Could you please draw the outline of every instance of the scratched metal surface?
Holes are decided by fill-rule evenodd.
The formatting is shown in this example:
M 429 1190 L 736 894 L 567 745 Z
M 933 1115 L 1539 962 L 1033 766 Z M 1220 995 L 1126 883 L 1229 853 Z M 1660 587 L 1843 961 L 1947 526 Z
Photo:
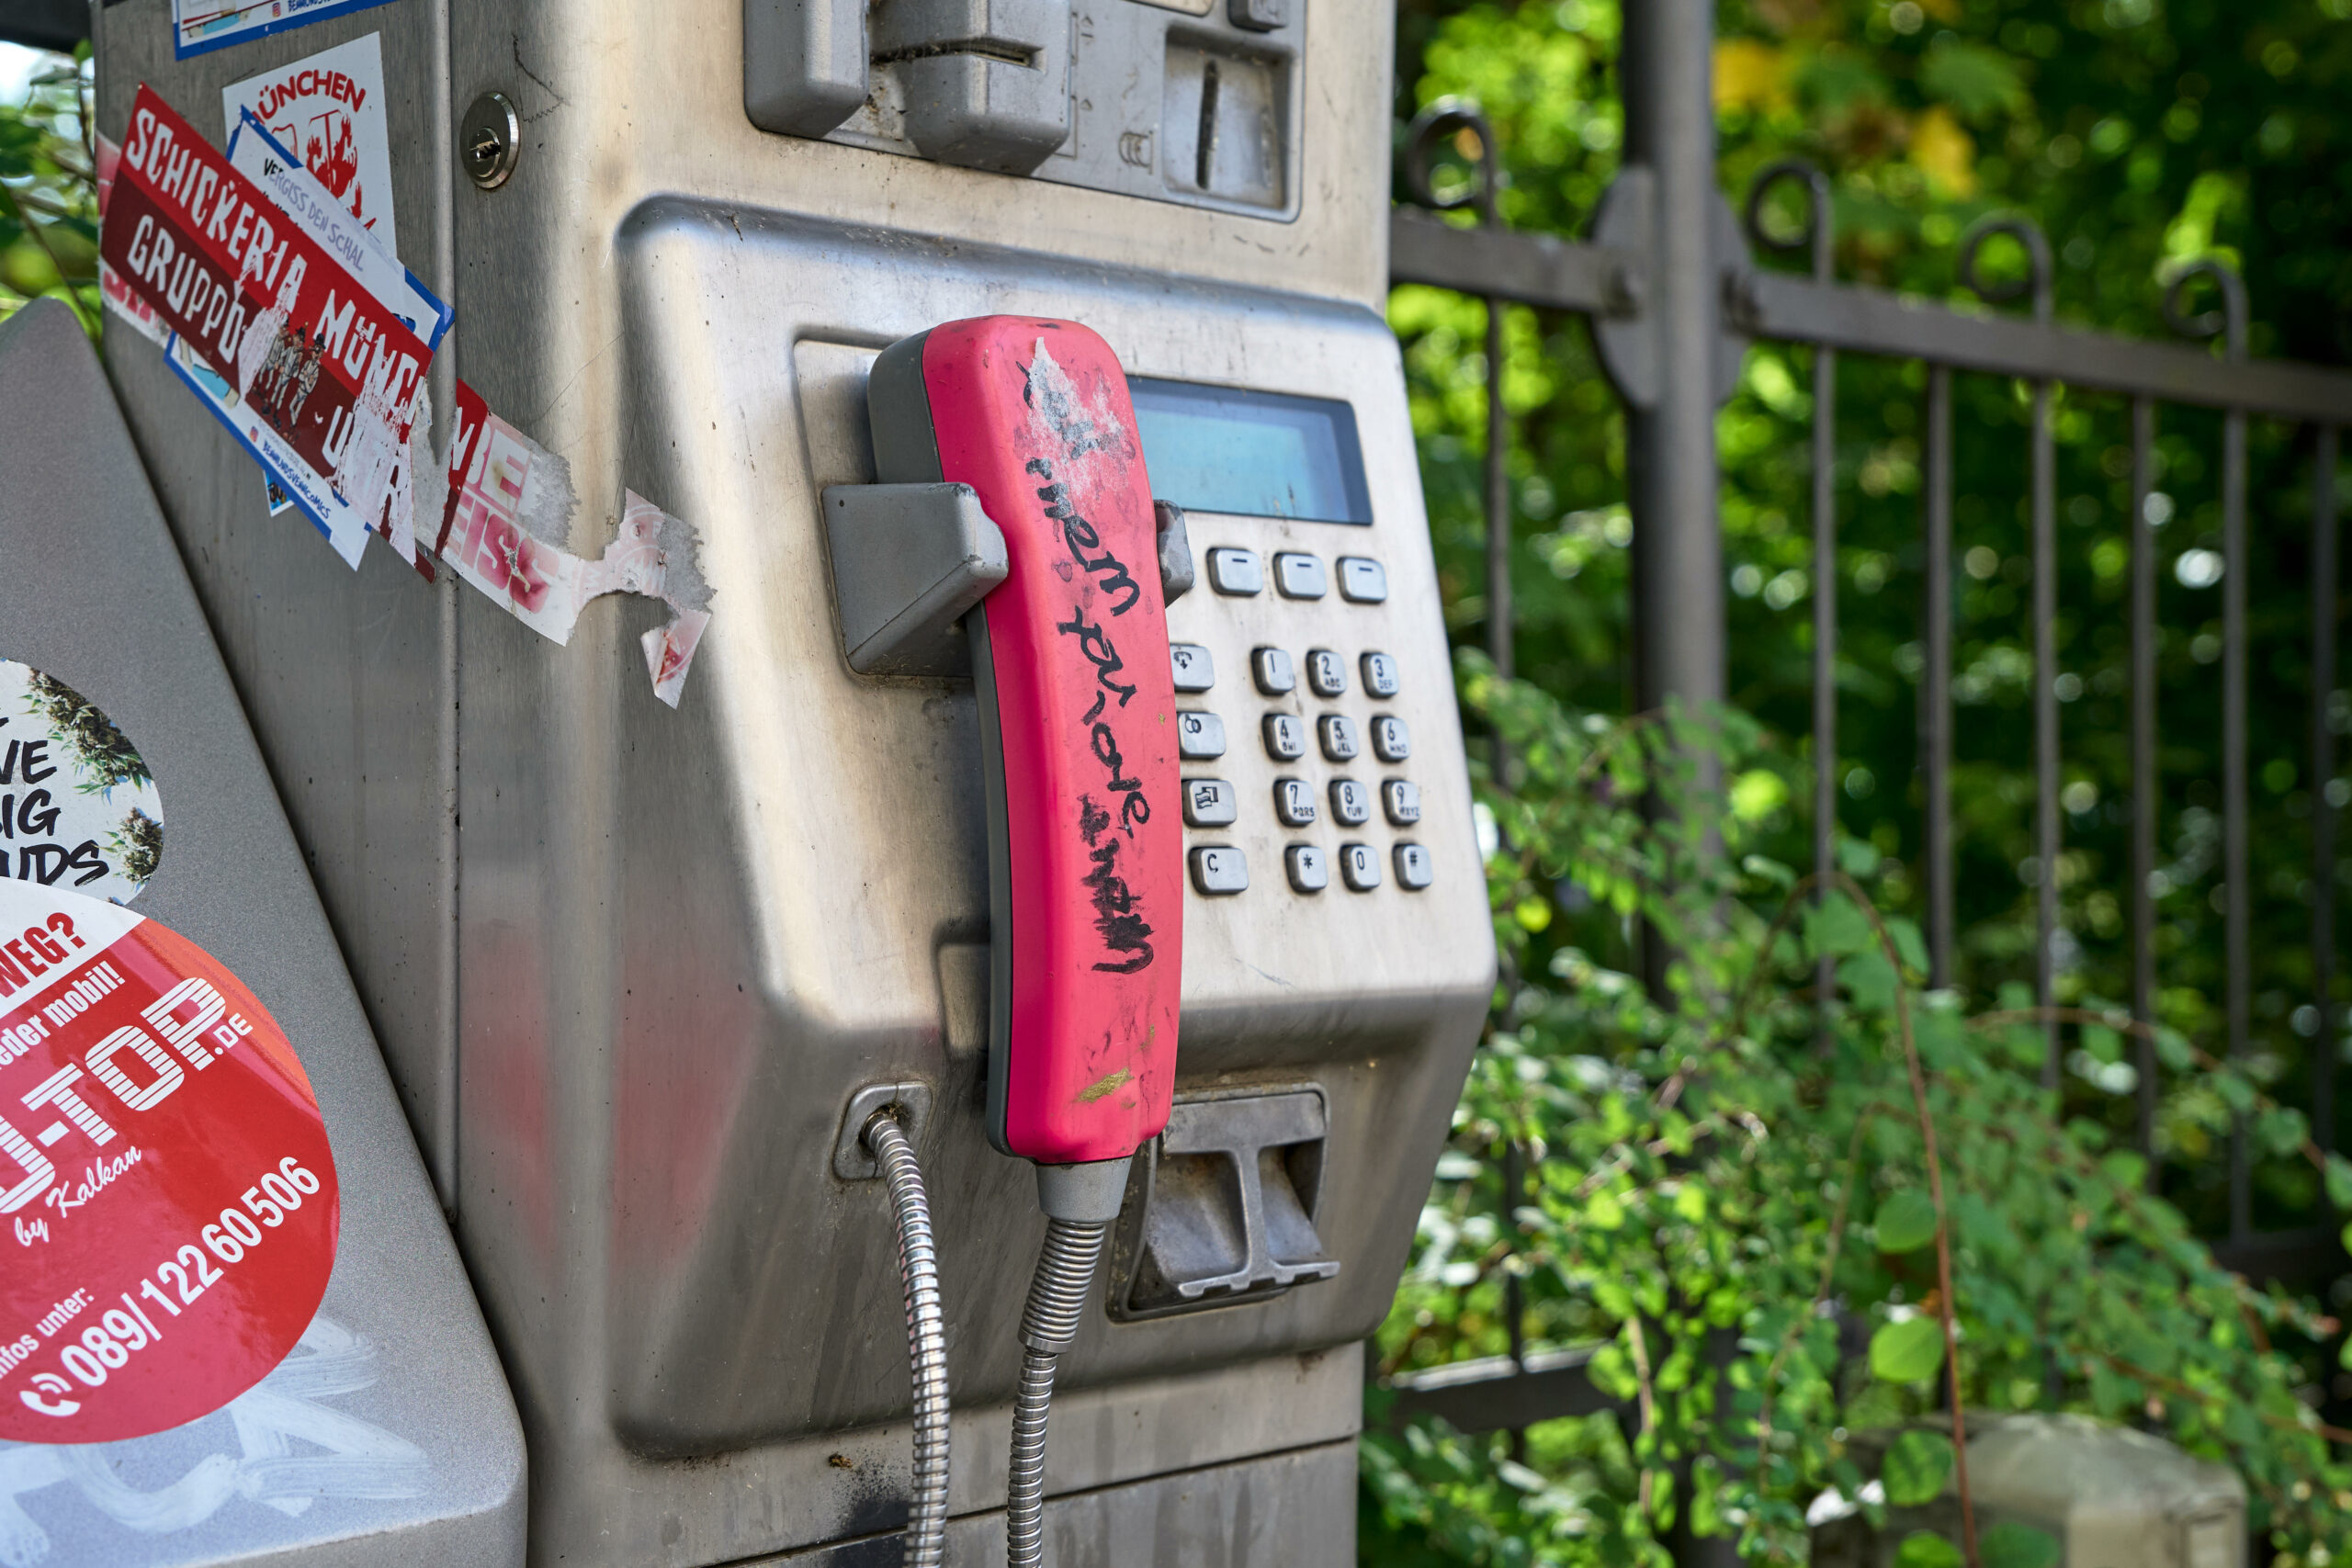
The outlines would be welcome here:
M 131 739 L 156 776 L 169 828 L 158 872 L 131 907 L 185 934 L 226 963 L 265 1002 L 292 1042 L 317 1092 L 334 1153 L 343 1201 L 339 1257 L 318 1318 L 301 1345 L 261 1386 L 295 1401 L 248 1410 L 243 1430 L 228 1410 L 145 1439 L 81 1447 L 0 1446 L 0 1568 L 143 1568 L 182 1563 L 512 1564 L 522 1560 L 524 1452 L 519 1427 L 492 1347 L 370 1032 L 227 676 L 88 341 L 63 307 L 40 302 L 0 327 L 0 405 L 10 410 L 0 483 L 0 651 L 56 675 L 103 708 Z M 297 1475 L 269 1452 L 277 1441 L 308 1465 Z

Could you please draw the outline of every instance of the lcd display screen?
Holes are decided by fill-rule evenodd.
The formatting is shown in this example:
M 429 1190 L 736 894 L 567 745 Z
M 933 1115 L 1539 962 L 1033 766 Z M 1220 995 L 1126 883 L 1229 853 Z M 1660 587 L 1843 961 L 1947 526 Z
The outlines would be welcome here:
M 1348 402 L 1131 377 L 1130 388 L 1154 495 L 1192 511 L 1357 525 L 1373 522 L 1355 419 Z

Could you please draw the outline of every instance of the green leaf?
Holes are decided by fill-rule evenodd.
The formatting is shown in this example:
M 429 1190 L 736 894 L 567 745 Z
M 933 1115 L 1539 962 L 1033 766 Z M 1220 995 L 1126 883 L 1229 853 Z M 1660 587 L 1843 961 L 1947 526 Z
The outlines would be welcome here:
M 1861 952 L 1870 946 L 1874 939 L 1867 919 L 1857 907 L 1842 895 L 1832 894 L 1808 913 L 1805 923 L 1808 946 L 1815 954 L 1842 955 Z
M 1940 1325 L 1937 1319 L 1923 1313 L 1902 1322 L 1885 1324 L 1872 1335 L 1869 1354 L 1872 1374 L 1883 1381 L 1901 1384 L 1917 1383 L 1932 1378 L 1941 1366 L 1944 1349 Z
M 1896 1568 L 1962 1568 L 1963 1559 L 1959 1548 L 1944 1538 L 1930 1531 L 1914 1531 L 1902 1541 L 1895 1559 Z
M 1899 1254 L 1912 1252 L 1933 1242 L 1937 1228 L 1937 1217 L 1930 1195 L 1918 1189 L 1907 1189 L 1894 1195 L 1879 1208 L 1876 1220 L 1877 1244 L 1882 1253 Z
M 1894 969 L 1882 952 L 1874 948 L 1848 956 L 1838 967 L 1838 981 L 1847 989 L 1856 1009 L 1868 1012 L 1882 1013 L 1893 1010 L 1895 1002 L 1898 979 Z
M 1984 1568 L 2053 1568 L 2063 1555 L 2059 1540 L 2042 1529 L 2013 1520 L 2005 1520 L 1992 1526 L 1980 1539 L 1980 1558 Z
M 1884 1461 L 1882 1478 L 1887 1502 L 1896 1506 L 1916 1506 L 1930 1502 L 1941 1494 L 1954 1468 L 1954 1450 L 1949 1438 L 1931 1431 L 1915 1430 L 1903 1433 L 1889 1449 Z
M 2331 1205 L 2340 1211 L 2352 1211 L 2352 1162 L 2340 1154 L 2330 1153 L 2325 1158 L 2325 1187 Z
M 2018 70 L 2007 56 L 1991 48 L 1949 40 L 1929 49 L 1919 71 L 1921 87 L 1930 97 L 1949 104 L 1962 114 L 1972 117 L 2026 102 L 2026 92 Z
M 1866 840 L 1845 836 L 1838 840 L 1836 853 L 1838 869 L 1858 879 L 1871 876 L 1879 870 L 1883 857 L 1875 846 Z

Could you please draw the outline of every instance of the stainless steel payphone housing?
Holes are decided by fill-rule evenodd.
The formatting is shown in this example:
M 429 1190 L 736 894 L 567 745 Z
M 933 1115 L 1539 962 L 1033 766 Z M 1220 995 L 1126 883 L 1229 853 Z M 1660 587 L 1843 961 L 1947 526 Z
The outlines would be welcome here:
M 1007 311 L 1080 320 L 1106 337 L 1131 375 L 1347 402 L 1361 440 L 1369 526 L 1193 512 L 1203 584 L 1170 608 L 1170 638 L 1207 649 L 1215 682 L 1182 705 L 1222 719 L 1226 752 L 1184 769 L 1230 784 L 1236 820 L 1186 833 L 1246 863 L 1245 892 L 1188 892 L 1178 1121 L 1132 1187 L 1104 1295 L 1064 1366 L 1049 1482 L 1048 1561 L 1172 1564 L 1208 1538 L 1236 1564 L 1351 1562 L 1361 1341 L 1387 1307 L 1493 978 L 1486 898 L 1397 352 L 1383 321 L 1392 12 L 1379 0 L 1192 11 L 1079 0 L 1068 16 L 1070 140 L 1025 176 L 956 167 L 921 155 L 893 59 L 830 140 L 763 130 L 747 114 L 744 0 L 624 6 L 588 0 L 402 0 L 184 62 L 172 58 L 168 0 L 123 0 L 97 11 L 101 129 L 116 136 L 141 80 L 214 135 L 223 84 L 371 31 L 382 34 L 404 262 L 458 310 L 431 385 L 446 414 L 453 373 L 571 467 L 580 552 L 609 539 L 625 485 L 696 525 L 714 619 L 677 712 L 651 701 L 636 640 L 656 609 L 607 598 L 559 649 L 446 575 L 432 588 L 378 548 L 352 573 L 295 516 L 267 517 L 258 471 L 132 333 L 109 335 L 109 368 L 403 1095 L 507 1368 L 529 1443 L 534 1562 L 703 1564 L 856 1541 L 904 1518 L 907 1380 L 891 1232 L 880 1188 L 835 1174 L 843 1109 L 865 1085 L 915 1080 L 934 1095 L 917 1141 L 938 1210 L 956 1416 L 953 1562 L 998 1553 L 1016 1316 L 1039 1233 L 1029 1170 L 989 1151 L 978 1115 L 987 1030 L 988 903 L 974 706 L 968 682 L 859 678 L 836 627 L 820 491 L 873 480 L 864 372 L 882 346 L 943 321 Z M 512 174 L 488 191 L 468 180 L 456 141 L 469 104 L 494 91 L 514 106 Z M 1409 757 L 1329 761 L 1312 737 L 1322 717 L 1402 719 Z M 1330 785 L 1415 784 L 1419 821 L 1333 822 Z M 1324 891 L 1295 891 L 1283 850 L 1306 841 L 1336 857 Z M 1314 556 L 1331 576 L 1321 598 L 1287 595 L 1277 554 Z M 1266 563 L 1256 595 L 1224 591 L 1209 557 L 1224 548 Z M 1298 778 L 1323 806 L 1311 827 L 1277 820 L 1275 781 Z M 1295 688 L 1270 695 L 1252 676 L 1261 646 L 1295 656 Z M 1306 756 L 1277 762 L 1263 738 L 1270 715 L 1304 727 Z M 1305 664 L 1320 649 L 1345 663 L 1346 693 L 1318 696 Z M 1341 558 L 1376 562 L 1385 595 L 1343 590 Z M 1356 892 L 1336 861 L 1362 843 L 1380 886 Z M 1392 660 L 1394 695 L 1365 690 L 1363 654 Z M 1410 844 L 1430 886 L 1401 885 L 1397 847 Z M 1201 1223 L 1152 1228 L 1188 1201 Z

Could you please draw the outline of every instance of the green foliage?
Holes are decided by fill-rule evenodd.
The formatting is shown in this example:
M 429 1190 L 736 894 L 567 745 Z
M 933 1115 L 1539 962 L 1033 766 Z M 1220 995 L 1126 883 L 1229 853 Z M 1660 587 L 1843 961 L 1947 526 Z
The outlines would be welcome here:
M 74 309 L 95 336 L 100 319 L 96 277 L 98 223 L 94 152 L 88 139 L 87 107 L 93 96 L 86 43 L 73 60 L 59 55 L 56 66 L 34 75 L 23 102 L 0 102 L 0 321 L 37 296 L 58 297 Z
M 1618 722 L 1579 712 L 1462 652 L 1458 683 L 1468 722 L 1498 729 L 1513 761 L 1507 788 L 1478 769 L 1478 800 L 1494 830 L 1487 884 L 1505 976 L 1420 1231 L 1419 1252 L 1376 1344 L 1385 1374 L 1503 1350 L 1508 1278 L 1518 1281 L 1532 1345 L 1591 1348 L 1590 1379 L 1625 1411 L 1544 1424 L 1527 1433 L 1525 1454 L 1424 1421 L 1387 1430 L 1376 1402 L 1365 1444 L 1364 1561 L 1376 1563 L 1664 1564 L 1664 1539 L 1684 1518 L 1763 1561 L 1802 1561 L 1807 1507 L 1826 1490 L 1860 1505 L 1867 1475 L 1846 1443 L 1849 1432 L 1900 1427 L 1947 1404 L 1943 1313 L 1956 1317 L 1959 1393 L 1969 1408 L 2056 1408 L 2143 1423 L 2244 1474 L 2280 1562 L 2321 1564 L 2352 1549 L 2352 1466 L 2295 1393 L 2308 1374 L 2282 1345 L 2332 1332 L 2310 1303 L 2252 1288 L 2219 1267 L 2177 1208 L 2146 1190 L 2147 1165 L 2039 1085 L 2039 1020 L 1966 1009 L 1956 992 L 1923 993 L 1913 932 L 1876 908 L 1889 873 L 1817 891 L 1770 860 L 1726 787 L 1770 754 L 1769 736 L 1737 714 L 1669 714 Z M 1948 1440 L 1917 1432 L 1895 1442 L 1882 1479 L 1890 1502 L 1936 1495 L 1952 1461 Z M 2183 1082 L 2215 1106 L 2276 1107 L 2241 1068 L 2191 1055 Z M 2048 1568 L 2056 1544 L 2038 1532 L 1998 1526 L 1982 1536 L 1982 1568 Z M 1657 931 L 1656 989 L 1594 956 L 1595 934 Z M 1939 1145 L 1952 1292 L 1943 1295 L 1926 1132 Z M 1956 1564 L 1958 1548 L 1934 1536 L 1905 1541 L 1903 1561 Z M 1526 1190 L 1499 1190 L 1500 1150 L 1522 1150 Z M 1834 998 L 1811 989 L 1825 961 L 1838 977 Z M 1521 912 L 1533 899 L 1559 913 L 1539 928 Z

